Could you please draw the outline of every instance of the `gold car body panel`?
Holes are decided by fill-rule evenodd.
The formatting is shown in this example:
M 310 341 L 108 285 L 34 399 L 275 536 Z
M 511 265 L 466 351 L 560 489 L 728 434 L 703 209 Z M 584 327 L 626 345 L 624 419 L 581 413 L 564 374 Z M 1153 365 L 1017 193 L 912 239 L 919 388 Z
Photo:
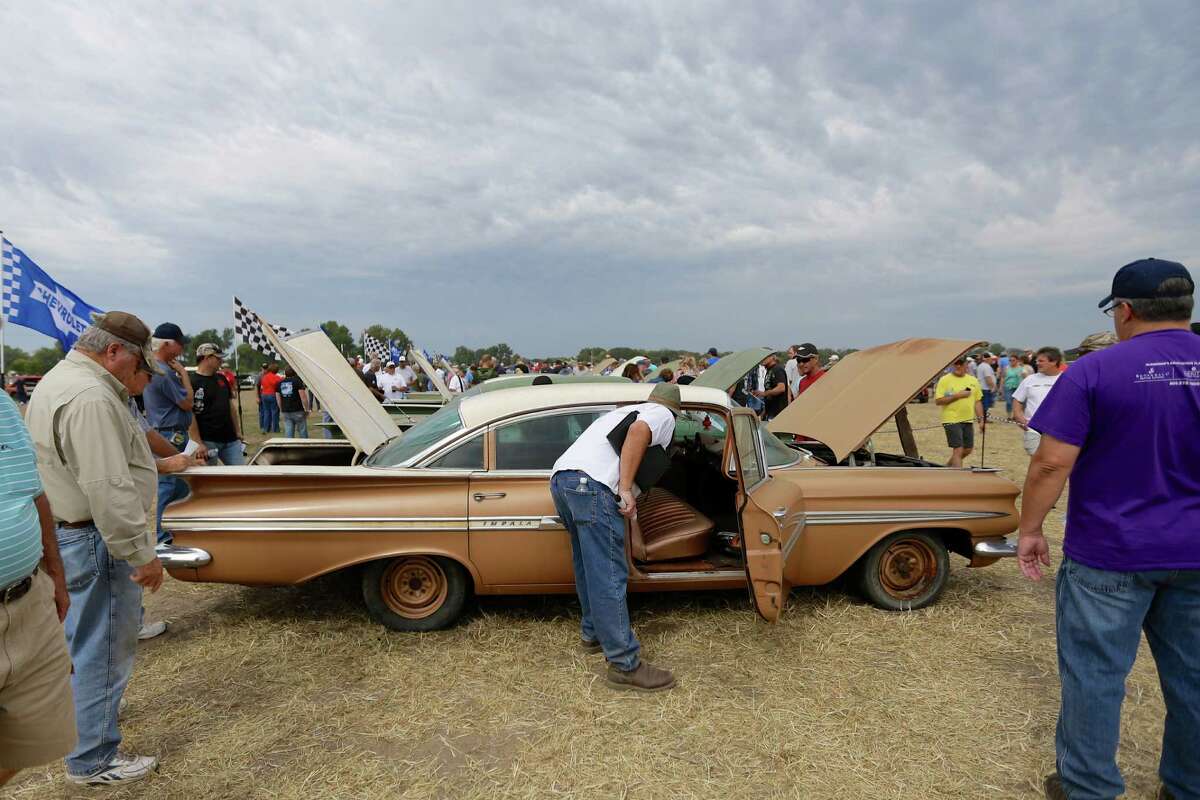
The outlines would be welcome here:
M 199 469 L 186 473 L 192 492 L 188 498 L 169 507 L 164 514 L 164 529 L 170 532 L 177 546 L 202 548 L 213 555 L 211 563 L 197 569 L 170 570 L 173 576 L 183 580 L 269 585 L 293 585 L 350 565 L 402 553 L 444 554 L 461 562 L 477 577 L 469 558 L 467 505 L 468 473 L 455 471 L 411 470 L 379 470 L 360 467 L 300 467 L 238 467 Z
M 976 341 L 923 338 L 903 340 L 851 353 L 838 362 L 837 368 L 826 373 L 769 423 L 770 432 L 796 434 L 816 439 L 831 448 L 839 462 L 860 446 L 926 384 L 950 363 L 976 345 Z
M 822 585 L 836 578 L 875 544 L 890 534 L 904 530 L 937 530 L 961 540 L 959 550 L 971 560 L 971 566 L 982 566 L 995 560 L 975 557 L 973 543 L 987 539 L 999 539 L 1017 528 L 1018 513 L 1014 503 L 1020 489 L 1012 482 L 992 472 L 936 467 L 847 467 L 802 465 L 773 473 L 777 480 L 790 482 L 800 487 L 804 498 L 804 531 L 786 564 L 785 577 L 790 585 Z

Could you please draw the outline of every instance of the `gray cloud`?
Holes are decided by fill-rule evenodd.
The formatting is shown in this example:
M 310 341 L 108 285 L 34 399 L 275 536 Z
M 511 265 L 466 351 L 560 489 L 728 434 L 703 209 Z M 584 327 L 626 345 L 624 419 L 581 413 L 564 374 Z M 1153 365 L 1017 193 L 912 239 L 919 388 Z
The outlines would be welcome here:
M 1151 253 L 1200 267 L 1194 222 L 1200 215 L 1200 147 L 1195 142 L 1200 61 L 1186 36 L 1200 27 L 1200 7 L 1182 0 L 1151 4 L 864 4 L 598 4 L 580 5 L 440 3 L 411 7 L 299 5 L 284 6 L 20 3 L 0 9 L 0 223 L 17 246 L 91 302 L 198 327 L 228 325 L 231 293 L 290 327 L 336 318 L 354 327 L 385 320 L 435 349 L 505 340 L 527 353 L 569 353 L 586 344 L 733 347 L 804 340 L 859 346 L 909 335 L 971 336 L 1024 344 L 1071 343 L 1106 324 L 1094 309 L 1116 266 Z

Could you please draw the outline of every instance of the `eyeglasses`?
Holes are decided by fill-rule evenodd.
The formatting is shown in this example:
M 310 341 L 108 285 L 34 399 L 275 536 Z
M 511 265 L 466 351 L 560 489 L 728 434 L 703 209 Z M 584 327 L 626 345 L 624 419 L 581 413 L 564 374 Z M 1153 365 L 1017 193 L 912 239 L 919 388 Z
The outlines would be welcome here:
M 1115 310 L 1122 305 L 1128 305 L 1128 301 L 1119 299 L 1113 301 L 1112 305 L 1102 310 L 1102 313 L 1109 317 L 1113 317 L 1115 314 Z

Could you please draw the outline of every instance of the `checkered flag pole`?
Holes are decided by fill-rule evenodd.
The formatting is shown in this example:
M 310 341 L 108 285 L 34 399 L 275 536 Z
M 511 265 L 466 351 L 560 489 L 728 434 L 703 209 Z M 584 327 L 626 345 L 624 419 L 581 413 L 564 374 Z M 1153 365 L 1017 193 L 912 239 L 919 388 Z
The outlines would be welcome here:
M 234 296 L 233 301 L 233 308 L 235 324 L 235 336 L 259 352 L 272 357 L 279 357 L 272 348 L 263 331 L 257 315 Z M 281 337 L 289 336 L 292 332 L 284 326 L 272 326 L 273 330 Z
M 385 363 L 389 360 L 390 354 L 390 349 L 388 344 L 368 334 L 364 331 L 362 335 L 363 349 L 368 361 L 372 358 L 378 358 Z

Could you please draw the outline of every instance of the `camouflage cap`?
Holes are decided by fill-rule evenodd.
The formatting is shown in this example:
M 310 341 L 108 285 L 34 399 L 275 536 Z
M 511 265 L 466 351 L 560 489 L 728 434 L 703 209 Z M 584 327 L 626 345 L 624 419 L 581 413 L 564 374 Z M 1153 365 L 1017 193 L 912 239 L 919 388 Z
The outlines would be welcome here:
M 649 402 L 656 402 L 669 408 L 673 413 L 677 414 L 681 413 L 681 395 L 678 385 L 669 383 L 656 383 L 648 399 Z
M 1111 332 L 1100 332 L 1089 335 L 1082 340 L 1078 348 L 1080 351 L 1091 352 L 1101 350 L 1118 343 L 1118 340 L 1115 334 Z

